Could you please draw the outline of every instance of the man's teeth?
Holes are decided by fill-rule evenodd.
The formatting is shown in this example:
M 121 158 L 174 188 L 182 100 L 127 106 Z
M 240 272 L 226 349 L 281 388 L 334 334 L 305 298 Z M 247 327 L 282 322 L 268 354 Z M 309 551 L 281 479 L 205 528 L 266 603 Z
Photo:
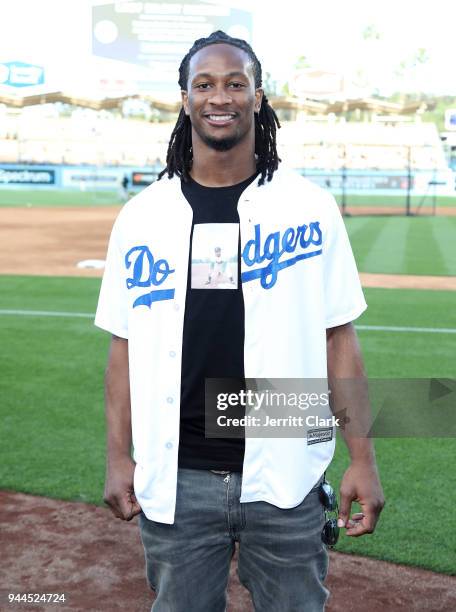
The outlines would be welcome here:
M 209 119 L 213 121 L 226 121 L 231 119 L 234 117 L 231 115 L 209 115 Z

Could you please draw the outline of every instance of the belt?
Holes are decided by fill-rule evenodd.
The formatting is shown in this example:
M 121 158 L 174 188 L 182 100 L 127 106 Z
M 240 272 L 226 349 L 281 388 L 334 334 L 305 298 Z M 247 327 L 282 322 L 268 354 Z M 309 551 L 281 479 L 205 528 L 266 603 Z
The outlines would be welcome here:
M 224 475 L 230 473 L 230 471 L 228 470 L 222 471 L 224 470 L 209 470 L 213 473 L 218 474 L 222 474 Z

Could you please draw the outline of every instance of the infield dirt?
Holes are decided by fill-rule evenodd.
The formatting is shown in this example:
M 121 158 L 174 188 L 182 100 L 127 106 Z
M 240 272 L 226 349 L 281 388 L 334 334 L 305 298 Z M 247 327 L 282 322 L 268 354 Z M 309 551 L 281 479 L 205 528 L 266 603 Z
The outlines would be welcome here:
M 85 504 L 61 501 L 5 491 L 0 493 L 0 527 L 2 539 L 0 610 L 10 610 L 82 612 L 111 612 L 115 610 L 145 612 L 149 610 L 154 597 L 145 580 L 143 552 L 136 518 L 129 524 L 114 518 L 108 509 Z M 456 578 L 423 570 L 376 560 L 331 552 L 327 585 L 331 593 L 326 612 L 413 612 L 417 611 L 446 612 L 456 610 Z M 228 612 L 254 612 L 249 593 L 238 581 L 235 556 L 231 565 L 228 593 Z M 30 604 L 12 605 L 7 603 L 8 593 L 65 593 L 66 604 L 35 606 Z

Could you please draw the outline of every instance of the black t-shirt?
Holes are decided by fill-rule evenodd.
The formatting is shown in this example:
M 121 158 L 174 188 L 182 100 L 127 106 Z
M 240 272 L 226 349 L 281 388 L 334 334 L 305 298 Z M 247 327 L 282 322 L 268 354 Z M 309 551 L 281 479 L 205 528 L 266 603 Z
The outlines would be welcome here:
M 213 188 L 203 186 L 190 179 L 187 183 L 182 181 L 182 191 L 193 210 L 182 351 L 180 434 L 178 465 L 185 468 L 242 471 L 245 443 L 244 438 L 206 438 L 204 405 L 205 397 L 205 378 L 244 378 L 244 305 L 241 287 L 239 220 L 237 206 L 240 195 L 254 179 L 256 175 L 234 186 Z

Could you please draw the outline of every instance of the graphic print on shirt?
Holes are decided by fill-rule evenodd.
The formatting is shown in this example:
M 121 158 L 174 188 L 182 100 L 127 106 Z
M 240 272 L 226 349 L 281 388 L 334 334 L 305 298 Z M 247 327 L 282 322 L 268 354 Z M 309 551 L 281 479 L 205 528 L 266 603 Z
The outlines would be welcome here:
M 205 224 L 194 224 L 192 244 L 191 277 L 191 289 L 238 289 L 238 255 L 239 223 L 203 223 Z
M 168 276 L 174 272 L 166 259 L 156 259 L 147 245 L 133 246 L 125 256 L 125 265 L 127 270 L 132 270 L 132 276 L 126 279 L 126 285 L 129 290 L 135 287 L 158 287 L 167 280 Z M 140 296 L 133 302 L 133 308 L 144 305 L 150 308 L 154 302 L 166 300 L 174 298 L 175 288 L 167 288 L 165 289 L 155 289 Z
M 322 233 L 319 220 L 298 226 L 295 230 L 293 227 L 286 228 L 282 236 L 280 231 L 272 232 L 262 239 L 260 223 L 254 226 L 254 237 L 246 242 L 242 250 L 242 260 L 246 266 L 251 267 L 266 261 L 266 265 L 242 272 L 241 279 L 243 283 L 260 278 L 261 286 L 265 289 L 271 289 L 276 283 L 279 271 L 287 267 L 295 265 L 298 261 L 321 255 L 322 249 L 312 249 L 312 246 L 322 246 Z M 287 258 L 287 254 L 293 254 L 297 249 L 305 251 Z

